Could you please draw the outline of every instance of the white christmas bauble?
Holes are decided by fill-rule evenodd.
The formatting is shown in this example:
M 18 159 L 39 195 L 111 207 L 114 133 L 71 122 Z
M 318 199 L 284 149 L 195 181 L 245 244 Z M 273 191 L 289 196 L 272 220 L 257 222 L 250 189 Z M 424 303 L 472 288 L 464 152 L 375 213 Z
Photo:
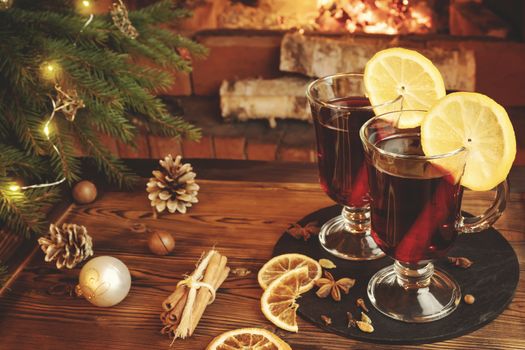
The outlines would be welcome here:
M 119 259 L 109 256 L 101 256 L 92 259 L 84 265 L 80 272 L 78 289 L 80 289 L 82 295 L 90 302 L 94 305 L 101 307 L 108 307 L 113 306 L 119 303 L 128 295 L 131 285 L 131 275 L 126 265 Z

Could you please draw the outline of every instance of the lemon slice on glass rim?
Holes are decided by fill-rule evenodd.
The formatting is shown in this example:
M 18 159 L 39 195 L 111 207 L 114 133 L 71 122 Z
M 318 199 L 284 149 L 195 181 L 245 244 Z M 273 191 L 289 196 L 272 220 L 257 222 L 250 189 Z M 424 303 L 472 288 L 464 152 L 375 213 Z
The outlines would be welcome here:
M 426 156 L 445 154 L 464 147 L 467 151 L 465 167 L 461 183 L 464 187 L 478 191 L 488 191 L 504 181 L 511 169 L 516 153 L 516 140 L 514 130 L 507 113 L 504 108 L 492 99 L 480 93 L 466 92 L 458 92 L 447 95 L 432 107 L 425 116 L 421 125 L 421 146 Z M 446 168 L 455 166 L 445 162 L 441 165 Z
M 401 48 L 390 48 L 378 52 L 366 63 L 364 74 L 364 83 L 365 89 L 372 106 L 377 106 L 373 109 L 376 115 L 399 110 L 427 110 L 446 94 L 444 81 L 439 71 L 431 61 L 417 51 Z M 389 117 L 396 118 L 395 123 L 398 128 L 411 128 L 419 126 L 422 120 L 422 113 L 405 112 L 401 114 L 392 113 Z M 387 103 L 396 100 L 401 95 L 400 102 Z

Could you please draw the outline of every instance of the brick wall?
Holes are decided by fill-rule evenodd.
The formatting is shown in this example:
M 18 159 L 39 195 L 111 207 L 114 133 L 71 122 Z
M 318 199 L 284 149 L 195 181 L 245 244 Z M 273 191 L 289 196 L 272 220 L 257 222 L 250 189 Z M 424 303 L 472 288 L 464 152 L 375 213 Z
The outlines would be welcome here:
M 272 78 L 280 74 L 278 70 L 279 48 L 282 33 L 272 32 L 249 32 L 243 33 L 218 30 L 198 33 L 194 38 L 211 49 L 208 59 L 195 61 L 193 74 L 178 74 L 176 83 L 170 91 L 166 101 L 170 104 L 180 103 L 185 111 L 185 118 L 203 129 L 203 138 L 199 143 L 161 138 L 152 136 L 141 136 L 142 140 L 137 140 L 138 150 L 128 150 L 124 145 L 118 145 L 119 155 L 123 157 L 150 157 L 157 158 L 167 153 L 181 153 L 184 157 L 296 161 L 305 162 L 315 162 L 315 140 L 312 126 L 306 122 L 288 121 L 279 121 L 276 128 L 272 129 L 264 121 L 250 121 L 246 122 L 224 121 L 220 115 L 218 96 L 218 88 L 221 81 L 243 78 Z M 483 42 L 474 40 L 459 41 L 452 39 L 445 40 L 441 38 L 433 41 L 431 45 L 439 45 L 443 47 L 463 47 L 476 50 L 477 74 L 476 89 L 494 98 L 507 107 L 516 131 L 519 151 L 516 163 L 525 166 L 525 106 L 525 69 L 522 63 L 525 52 L 525 44 L 494 41 Z
M 281 75 L 279 68 L 280 43 L 283 33 L 274 31 L 268 32 L 213 30 L 195 32 L 201 28 L 217 28 L 211 19 L 220 11 L 220 2 L 206 2 L 207 6 L 196 9 L 196 15 L 178 28 L 183 32 L 195 33 L 194 38 L 209 48 L 210 52 L 208 59 L 195 61 L 193 73 L 186 74 L 170 71 L 175 77 L 175 84 L 166 92 L 168 105 L 182 104 L 187 119 L 204 130 L 200 143 L 149 135 L 139 135 L 133 148 L 104 137 L 103 141 L 113 153 L 125 158 L 159 158 L 168 153 L 181 154 L 185 157 L 294 161 L 315 162 L 315 142 L 312 126 L 306 122 L 280 121 L 275 129 L 271 129 L 266 122 L 259 121 L 237 122 L 223 121 L 220 115 L 218 99 L 218 89 L 221 81 L 248 78 L 273 78 Z M 475 50 L 476 58 L 476 90 L 492 97 L 507 107 L 516 131 L 518 146 L 517 164 L 525 165 L 525 78 L 525 43 L 449 38 L 437 36 L 423 39 L 426 46 L 439 46 L 445 48 L 462 48 Z M 399 46 L 420 47 L 422 39 L 416 36 L 399 39 Z M 152 0 L 129 0 L 128 7 L 135 8 L 149 4 Z M 104 12 L 112 2 L 107 0 L 99 0 L 96 12 Z

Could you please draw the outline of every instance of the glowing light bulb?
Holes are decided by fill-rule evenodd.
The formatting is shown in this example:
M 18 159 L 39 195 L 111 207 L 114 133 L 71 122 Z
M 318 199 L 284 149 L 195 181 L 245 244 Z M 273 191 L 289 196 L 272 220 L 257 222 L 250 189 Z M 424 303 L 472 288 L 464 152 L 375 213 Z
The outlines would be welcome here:
M 43 131 L 46 137 L 49 137 L 50 131 L 49 126 L 47 125 L 45 125 L 43 129 Z
M 17 191 L 18 191 L 22 188 L 18 185 L 10 185 L 9 188 L 9 190 L 14 192 Z
M 87 15 L 91 14 L 93 5 L 91 0 L 75 0 L 75 5 L 76 11 L 82 15 Z
M 61 68 L 56 62 L 52 61 L 47 61 L 41 64 L 41 72 L 43 79 L 44 79 L 48 81 L 56 81 L 59 76 L 61 72 Z

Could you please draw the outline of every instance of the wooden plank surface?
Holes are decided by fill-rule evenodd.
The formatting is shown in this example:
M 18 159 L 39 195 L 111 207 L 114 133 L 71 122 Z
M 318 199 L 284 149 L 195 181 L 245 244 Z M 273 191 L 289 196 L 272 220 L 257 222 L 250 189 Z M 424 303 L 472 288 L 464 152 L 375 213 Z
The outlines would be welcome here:
M 43 263 L 43 253 L 38 251 L 0 301 L 0 349 L 168 349 L 170 340 L 159 333 L 161 326 L 159 319 L 160 303 L 173 289 L 183 274 L 191 272 L 202 251 L 215 245 L 227 256 L 231 267 L 245 267 L 254 272 L 246 278 L 229 277 L 218 293 L 217 300 L 207 310 L 194 336 L 188 340 L 175 342 L 172 349 L 204 349 L 209 341 L 221 332 L 241 327 L 262 327 L 273 330 L 291 344 L 294 350 L 363 349 L 525 349 L 525 277 L 521 277 L 514 301 L 500 317 L 483 328 L 468 335 L 448 341 L 413 347 L 363 343 L 324 332 L 303 320 L 299 320 L 300 331 L 297 335 L 278 330 L 266 321 L 259 309 L 260 290 L 256 280 L 256 272 L 270 257 L 274 244 L 288 224 L 319 208 L 333 204 L 316 183 L 296 182 L 253 182 L 235 180 L 233 175 L 227 180 L 201 180 L 200 202 L 185 215 L 167 215 L 154 219 L 142 187 L 131 193 L 117 192 L 106 192 L 94 203 L 70 208 L 64 220 L 87 226 L 94 239 L 95 255 L 112 255 L 124 261 L 130 269 L 133 281 L 129 296 L 120 304 L 111 308 L 96 308 L 84 300 L 66 293 L 76 284 L 79 269 L 58 272 L 53 265 Z M 525 196 L 521 193 L 513 193 L 507 210 L 496 226 L 512 244 L 518 256 L 522 273 L 525 268 Z M 146 224 L 149 228 L 167 230 L 173 233 L 177 241 L 174 253 L 166 257 L 158 257 L 149 253 L 146 243 L 147 235 L 130 231 L 131 224 L 138 222 Z M 474 213 L 487 206 L 491 199 L 490 193 L 466 192 L 463 209 Z M 280 170 L 282 177 L 294 180 L 292 170 L 283 165 Z M 237 178 L 243 179 L 242 167 L 237 172 Z M 67 290 L 61 295 L 56 291 L 61 288 Z M 275 175 L 272 179 L 282 179 Z M 305 175 L 297 174 L 298 179 Z

